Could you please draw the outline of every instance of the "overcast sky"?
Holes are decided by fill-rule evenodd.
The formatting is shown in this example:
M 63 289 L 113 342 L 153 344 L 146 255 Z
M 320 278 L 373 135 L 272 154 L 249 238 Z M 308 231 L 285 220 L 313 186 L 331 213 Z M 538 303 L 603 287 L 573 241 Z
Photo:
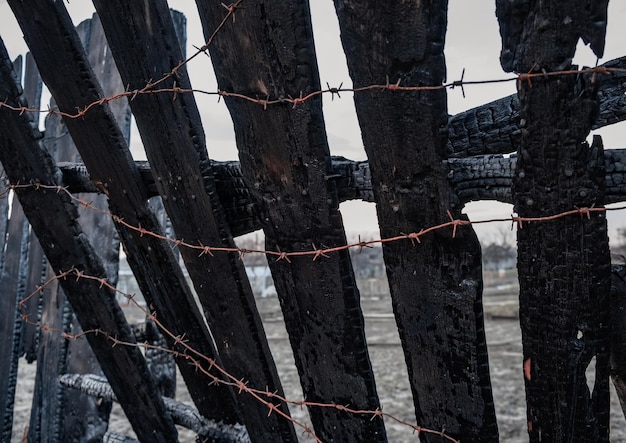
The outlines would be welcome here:
M 449 0 L 448 31 L 445 48 L 449 81 L 460 79 L 461 73 L 465 67 L 465 80 L 479 80 L 509 77 L 502 70 L 499 63 L 500 39 L 493 0 Z M 339 31 L 332 0 L 311 0 L 311 6 L 318 60 L 322 85 L 338 86 L 342 81 L 345 88 L 351 85 L 339 37 Z M 324 111 L 331 153 L 362 161 L 365 157 L 351 94 L 345 93 L 331 102 L 329 95 L 324 97 Z M 201 112 L 210 157 L 219 160 L 230 160 L 238 158 L 231 120 L 223 102 L 218 103 L 214 96 L 197 95 L 196 99 Z M 466 86 L 464 99 L 459 88 L 448 92 L 448 107 L 451 115 L 515 92 L 515 83 Z M 609 3 L 609 19 L 605 55 L 600 63 L 626 54 L 626 32 L 623 27 L 626 22 L 626 1 L 614 0 Z M 371 238 L 378 235 L 374 205 L 360 202 L 348 202 L 341 206 L 347 232 L 367 233 Z M 5 0 L 0 0 L 0 34 L 12 58 L 27 51 L 20 31 Z M 204 40 L 194 0 L 170 0 L 170 7 L 184 12 L 188 21 L 187 55 L 193 54 L 195 46 L 203 46 Z M 217 87 L 210 60 L 205 56 L 195 58 L 188 66 L 193 88 L 214 91 Z M 511 216 L 511 206 L 490 202 L 471 203 L 466 209 L 472 220 Z M 603 135 L 605 147 L 622 147 L 626 124 L 622 123 L 596 132 Z M 88 0 L 73 0 L 66 4 L 75 24 L 92 16 L 93 6 Z M 502 225 L 483 225 L 476 228 L 483 241 L 494 240 L 499 229 L 510 227 L 510 223 Z M 583 65 L 593 66 L 596 60 L 590 49 L 580 43 L 574 62 Z M 626 213 L 609 213 L 610 230 L 614 231 L 619 227 L 626 226 Z M 144 158 L 138 133 L 134 130 L 131 142 L 133 153 L 136 159 Z

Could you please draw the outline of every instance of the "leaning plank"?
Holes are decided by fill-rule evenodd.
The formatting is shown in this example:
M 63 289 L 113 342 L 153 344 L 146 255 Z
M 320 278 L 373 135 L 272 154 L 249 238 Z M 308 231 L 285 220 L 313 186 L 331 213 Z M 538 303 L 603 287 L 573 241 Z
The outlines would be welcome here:
M 331 174 L 329 149 L 325 130 L 320 96 L 294 108 L 286 103 L 264 109 L 256 104 L 233 98 L 225 99 L 234 124 L 244 180 L 260 207 L 267 248 L 273 250 L 294 251 L 309 250 L 313 247 L 340 247 L 347 244 L 334 184 L 325 179 Z M 344 249 L 325 257 L 299 257 L 288 260 L 269 260 L 305 397 L 310 402 L 333 403 L 363 410 L 376 410 L 379 403 L 366 343 L 358 291 L 348 251 Z M 220 89 L 265 97 L 269 95 L 298 97 L 320 89 L 308 4 L 307 0 L 256 1 L 246 1 L 236 13 L 236 21 L 228 20 L 209 49 Z M 385 430 L 381 418 L 367 414 L 349 414 L 333 408 L 310 406 L 309 411 L 317 436 L 323 441 L 386 441 Z M 217 1 L 197 0 L 206 39 L 217 29 L 225 10 Z
M 216 350 L 189 288 L 168 244 L 162 238 L 162 230 L 147 201 L 147 195 L 125 140 L 107 105 L 100 103 L 79 119 L 64 119 L 67 127 L 90 173 L 91 177 L 108 196 L 111 209 L 118 219 L 117 226 L 129 262 L 145 298 L 155 311 L 159 321 L 172 335 L 167 334 L 170 344 L 174 349 L 180 371 L 199 410 L 205 417 L 232 423 L 240 421 L 233 391 L 222 383 L 213 383 L 200 369 L 215 374 L 211 363 L 217 359 Z M 42 77 L 62 111 L 69 112 L 100 100 L 104 95 L 91 69 L 63 2 L 39 2 L 27 5 L 20 1 L 9 2 L 20 24 L 26 40 L 39 66 Z M 156 233 L 161 237 L 157 237 L 123 226 L 120 221 Z M 182 341 L 175 338 L 184 337 L 186 346 L 193 348 L 199 355 L 189 355 Z M 36 20 L 39 15 L 47 17 L 45 21 Z
M 84 331 L 91 331 L 87 336 L 133 427 L 140 439 L 146 441 L 173 442 L 177 440 L 176 430 L 148 373 L 145 361 L 137 346 L 114 346 L 109 336 L 128 343 L 134 343 L 134 338 L 121 310 L 116 302 L 114 292 L 107 287 L 101 287 L 100 282 L 87 278 L 75 277 L 63 278 L 61 282 Z M 51 264 L 57 273 L 78 272 L 99 278 L 105 278 L 106 274 L 92 247 L 86 240 L 77 222 L 76 209 L 67 194 L 32 187 L 16 188 L 15 192 Z M 0 138 L 0 159 L 12 184 L 33 184 L 56 186 L 60 175 L 49 155 L 40 148 L 34 138 L 28 117 L 3 108 L 0 112 L 0 123 L 3 128 Z M 0 95 L 12 106 L 21 106 L 20 89 L 15 83 L 7 53 L 2 42 L 0 49 Z
M 137 95 L 130 103 L 158 189 L 177 236 L 195 243 L 225 248 L 236 248 L 215 188 L 215 180 L 208 155 L 199 112 L 193 94 L 184 94 L 173 99 L 169 94 Z M 244 266 L 237 253 L 203 254 L 183 247 L 180 251 L 201 303 L 225 369 L 252 387 L 284 395 Z M 146 79 L 158 72 L 166 73 L 175 68 L 183 58 L 166 0 L 152 1 L 150 9 L 141 3 L 122 0 L 95 0 L 94 4 L 101 18 L 112 51 L 125 84 L 132 90 L 144 88 Z M 268 407 L 250 395 L 244 394 L 237 398 L 244 422 L 252 439 L 260 442 L 298 441 L 292 422 L 275 411 L 268 415 Z M 191 90 L 191 84 L 184 65 L 175 76 L 159 83 L 158 88 L 179 87 Z M 288 417 L 289 412 L 286 404 L 282 403 L 276 408 Z M 134 17 L 131 22 L 124 17 Z

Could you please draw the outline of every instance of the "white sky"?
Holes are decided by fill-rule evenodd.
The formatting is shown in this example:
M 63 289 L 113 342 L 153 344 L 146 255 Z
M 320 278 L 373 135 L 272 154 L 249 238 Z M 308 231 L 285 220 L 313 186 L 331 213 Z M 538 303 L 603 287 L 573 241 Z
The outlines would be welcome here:
M 501 70 L 499 62 L 500 39 L 493 0 L 449 0 L 449 15 L 446 51 L 448 81 L 460 79 L 461 73 L 465 67 L 465 80 L 480 80 L 510 77 Z M 321 83 L 336 88 L 341 82 L 346 88 L 351 85 L 339 37 L 339 31 L 332 0 L 311 0 L 311 6 Z M 363 148 L 351 94 L 342 93 L 341 99 L 330 100 L 330 96 L 325 96 L 323 103 L 329 143 L 332 154 L 358 160 L 366 159 Z M 197 95 L 196 99 L 201 112 L 210 157 L 217 160 L 231 160 L 237 158 L 235 139 L 229 114 L 223 102 L 218 103 L 214 96 Z M 460 89 L 450 90 L 448 94 L 449 113 L 454 114 L 515 92 L 515 83 L 466 86 L 464 99 Z M 626 1 L 612 0 L 609 4 L 609 18 L 605 55 L 600 63 L 626 54 L 626 32 L 623 25 L 626 21 Z M 361 233 L 371 238 L 378 236 L 374 205 L 356 201 L 342 204 L 341 209 L 348 234 Z M 5 0 L 0 0 L 0 34 L 12 58 L 27 51 L 21 32 Z M 191 55 L 204 41 L 194 0 L 169 0 L 170 7 L 182 11 L 187 16 L 187 55 Z M 193 88 L 214 91 L 217 87 L 210 60 L 204 55 L 193 60 L 188 66 Z M 511 206 L 492 202 L 479 202 L 467 205 L 466 210 L 473 220 L 511 216 Z M 626 121 L 596 132 L 603 135 L 605 147 L 624 147 L 622 138 L 626 130 Z M 73 0 L 66 4 L 75 24 L 92 16 L 93 6 L 88 0 Z M 475 226 L 483 241 L 495 240 L 499 230 L 510 227 L 510 223 L 504 225 L 492 224 Z M 580 65 L 594 66 L 596 61 L 590 49 L 580 43 L 574 62 Z M 626 225 L 626 211 L 609 213 L 610 232 Z M 135 159 L 144 158 L 138 132 L 133 130 L 131 145 Z

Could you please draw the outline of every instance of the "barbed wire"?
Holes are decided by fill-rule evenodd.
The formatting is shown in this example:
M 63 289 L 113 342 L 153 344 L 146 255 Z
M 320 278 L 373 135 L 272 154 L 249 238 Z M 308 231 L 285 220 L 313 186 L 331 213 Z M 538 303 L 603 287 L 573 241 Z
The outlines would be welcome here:
M 461 79 L 439 85 L 419 86 L 401 85 L 401 78 L 393 84 L 387 76 L 385 84 L 375 84 L 353 88 L 343 88 L 343 82 L 337 87 L 332 87 L 327 83 L 327 89 L 316 90 L 305 95 L 302 90 L 297 98 L 289 96 L 272 98 L 268 95 L 262 98 L 233 91 L 219 90 L 213 91 L 191 88 L 184 88 L 176 87 L 176 80 L 173 87 L 161 88 L 155 88 L 170 78 L 177 78 L 181 69 L 201 54 L 206 54 L 211 44 L 230 18 L 235 22 L 235 13 L 244 0 L 239 0 L 228 5 L 221 3 L 222 7 L 228 11 L 202 47 L 193 46 L 196 50 L 191 56 L 182 61 L 159 79 L 155 81 L 149 80 L 143 88 L 139 89 L 129 90 L 93 101 L 82 109 L 78 108 L 76 113 L 71 113 L 48 107 L 46 110 L 24 106 L 13 106 L 8 104 L 8 98 L 0 102 L 0 109 L 5 108 L 16 112 L 43 113 L 59 115 L 67 118 L 74 119 L 82 118 L 93 108 L 119 99 L 126 98 L 132 100 L 139 95 L 169 93 L 173 94 L 174 101 L 178 94 L 194 93 L 218 96 L 218 100 L 222 97 L 229 97 L 243 99 L 259 105 L 266 110 L 268 106 L 289 103 L 294 108 L 322 94 L 331 94 L 331 100 L 336 95 L 340 98 L 340 93 L 345 92 L 359 93 L 372 90 L 413 92 L 460 88 L 465 98 L 464 86 L 513 82 L 525 82 L 532 88 L 532 80 L 538 78 L 548 78 L 556 76 L 577 75 L 588 73 L 592 73 L 592 83 L 598 75 L 609 75 L 613 73 L 626 73 L 626 68 L 612 68 L 600 65 L 592 68 L 586 68 L 581 70 L 573 69 L 547 72 L 543 70 L 539 72 L 529 72 L 506 78 L 469 81 L 464 80 L 465 69 L 462 70 Z
M 70 192 L 67 187 L 56 185 L 46 185 L 38 183 L 30 184 L 8 184 L 6 190 L 0 194 L 0 198 L 4 197 L 10 190 L 29 188 L 48 190 L 65 193 L 78 204 L 110 218 L 115 222 L 131 230 L 138 232 L 141 236 L 148 235 L 170 243 L 175 247 L 184 247 L 198 251 L 200 256 L 205 255 L 214 256 L 215 253 L 237 253 L 241 259 L 248 254 L 262 254 L 273 257 L 278 261 L 291 262 L 292 257 L 311 257 L 314 262 L 321 257 L 329 259 L 329 254 L 348 249 L 359 249 L 359 253 L 364 248 L 368 248 L 374 245 L 407 240 L 415 245 L 420 243 L 422 237 L 435 231 L 452 228 L 452 238 L 455 238 L 458 226 L 466 226 L 493 223 L 510 222 L 512 227 L 517 225 L 518 229 L 523 229 L 525 224 L 552 221 L 574 215 L 589 219 L 592 213 L 601 213 L 626 209 L 626 205 L 608 208 L 604 207 L 574 207 L 573 209 L 550 215 L 533 217 L 523 217 L 513 214 L 508 217 L 504 217 L 473 220 L 455 218 L 449 210 L 447 211 L 448 221 L 428 227 L 422 228 L 419 232 L 401 233 L 395 236 L 365 240 L 361 240 L 359 235 L 359 242 L 352 242 L 340 246 L 319 248 L 313 243 L 310 250 L 294 251 L 288 251 L 215 246 L 194 243 L 175 238 L 171 238 L 132 224 L 120 217 L 106 210 L 94 206 L 91 202 L 84 200 Z
M 375 410 L 364 410 L 351 408 L 350 405 L 344 405 L 333 403 L 313 402 L 305 400 L 291 400 L 275 392 L 250 387 L 249 382 L 237 377 L 226 370 L 213 359 L 206 356 L 189 345 L 184 335 L 177 335 L 170 331 L 160 322 L 156 311 L 150 311 L 137 302 L 135 295 L 123 292 L 111 284 L 104 278 L 89 275 L 75 268 L 72 268 L 53 276 L 20 301 L 19 306 L 22 321 L 43 331 L 60 333 L 65 340 L 76 340 L 89 334 L 97 334 L 106 337 L 113 345 L 130 346 L 167 352 L 176 358 L 180 357 L 184 358 L 200 372 L 211 380 L 212 384 L 221 384 L 229 386 L 236 390 L 238 394 L 246 393 L 268 408 L 268 416 L 275 413 L 290 421 L 296 426 L 302 428 L 303 432 L 317 442 L 323 443 L 310 427 L 287 414 L 280 409 L 280 403 L 301 407 L 329 408 L 348 413 L 360 415 L 371 415 L 371 420 L 378 417 L 386 418 L 414 430 L 417 434 L 424 433 L 437 435 L 453 443 L 461 442 L 442 431 L 438 431 L 416 425 L 383 411 L 382 407 Z M 40 322 L 34 322 L 29 319 L 29 315 L 26 309 L 26 302 L 40 294 L 44 294 L 44 289 L 54 282 L 68 278 L 86 279 L 98 282 L 100 288 L 105 287 L 114 292 L 123 296 L 131 304 L 140 310 L 165 334 L 169 337 L 173 344 L 172 348 L 177 345 L 183 348 L 183 352 L 145 342 L 141 343 L 135 343 L 121 340 L 102 329 L 92 329 L 73 334 L 63 330 L 49 326 Z M 221 378 L 211 373 L 212 368 L 227 379 Z M 202 361 L 209 364 L 208 369 L 203 365 Z
M 173 71 L 157 81 L 148 83 L 144 88 L 127 91 L 99 99 L 89 104 L 82 109 L 77 108 L 76 114 L 48 107 L 46 110 L 24 106 L 11 106 L 6 99 L 0 102 L 0 108 L 5 108 L 15 112 L 24 113 L 43 113 L 60 116 L 71 119 L 83 118 L 92 108 L 123 98 L 128 98 L 132 101 L 139 95 L 144 95 L 170 93 L 175 101 L 178 94 L 194 93 L 218 96 L 218 100 L 222 97 L 230 97 L 245 100 L 260 105 L 265 109 L 269 106 L 281 104 L 290 104 L 293 109 L 318 96 L 325 94 L 331 94 L 332 99 L 336 95 L 340 98 L 340 93 L 345 92 L 358 93 L 375 90 L 396 92 L 401 91 L 407 92 L 432 91 L 460 87 L 464 93 L 463 86 L 512 82 L 525 82 L 532 88 L 532 79 L 559 76 L 587 74 L 591 73 L 594 78 L 597 74 L 608 75 L 615 73 L 626 73 L 626 68 L 612 68 L 601 66 L 579 70 L 566 70 L 549 72 L 521 74 L 508 78 L 471 81 L 458 80 L 440 85 L 432 86 L 402 86 L 400 78 L 396 83 L 390 83 L 388 78 L 386 84 L 374 84 L 366 86 L 353 88 L 342 87 L 343 83 L 338 87 L 331 87 L 327 82 L 327 89 L 316 90 L 305 95 L 301 91 L 299 96 L 295 98 L 291 96 L 272 98 L 268 95 L 264 99 L 257 96 L 223 90 L 210 91 L 193 88 L 181 88 L 176 86 L 156 89 L 154 87 L 173 75 L 185 64 L 179 64 Z
M 341 404 L 291 400 L 277 393 L 250 387 L 246 381 L 231 374 L 210 358 L 189 346 L 183 335 L 176 335 L 163 326 L 159 319 L 156 311 L 150 311 L 137 302 L 134 295 L 122 292 L 109 283 L 107 279 L 89 275 L 77 269 L 73 268 L 58 274 L 39 286 L 19 303 L 23 321 L 44 331 L 57 332 L 65 339 L 77 339 L 87 334 L 102 334 L 115 345 L 136 346 L 158 350 L 170 353 L 175 357 L 184 357 L 214 383 L 221 383 L 230 386 L 239 392 L 248 394 L 268 408 L 268 415 L 274 412 L 291 421 L 305 433 L 316 441 L 321 442 L 310 427 L 281 411 L 276 401 L 295 406 L 304 407 L 333 408 L 347 413 L 369 415 L 373 418 L 384 417 L 411 428 L 416 432 L 435 434 L 452 442 L 459 442 L 444 432 L 425 428 L 408 422 L 381 410 L 360 410 Z M 25 307 L 26 303 L 55 281 L 67 278 L 86 279 L 97 281 L 99 285 L 122 295 L 128 302 L 141 310 L 162 332 L 168 336 L 173 344 L 183 347 L 183 352 L 146 343 L 133 343 L 120 340 L 101 329 L 93 329 L 74 334 L 40 323 L 31 321 Z M 319 249 L 313 243 L 311 251 L 273 251 L 269 250 L 216 247 L 199 244 L 194 244 L 177 239 L 173 239 L 131 224 L 115 215 L 73 195 L 66 187 L 31 183 L 25 184 L 7 185 L 7 189 L 0 194 L 0 198 L 5 198 L 11 190 L 30 188 L 66 193 L 78 204 L 111 218 L 118 223 L 143 235 L 150 235 L 179 247 L 185 247 L 198 250 L 201 255 L 207 254 L 212 256 L 216 253 L 237 253 L 241 259 L 248 253 L 258 253 L 276 257 L 277 261 L 283 260 L 290 262 L 290 257 L 310 256 L 314 262 L 321 257 L 328 258 L 331 253 L 346 249 L 358 248 L 360 250 L 380 244 L 409 239 L 414 245 L 420 243 L 420 238 L 437 230 L 452 228 L 452 237 L 456 237 L 456 231 L 459 226 L 500 222 L 508 222 L 522 230 L 526 223 L 553 221 L 565 217 L 577 215 L 582 218 L 590 218 L 591 214 L 626 209 L 626 206 L 610 208 L 583 207 L 541 217 L 520 217 L 515 215 L 505 218 L 492 218 L 473 221 L 454 218 L 448 210 L 449 221 L 422 229 L 418 232 L 377 239 L 356 242 L 336 247 Z M 212 368 L 227 379 L 221 378 L 211 373 Z M 202 361 L 208 364 L 208 368 L 202 365 Z
M 292 422 L 317 442 L 322 442 L 310 427 L 280 410 L 280 403 L 303 407 L 330 408 L 353 414 L 368 415 L 372 418 L 383 417 L 413 429 L 417 434 L 426 433 L 437 435 L 451 442 L 460 442 L 442 431 L 433 430 L 412 424 L 385 412 L 381 409 L 372 410 L 361 410 L 340 404 L 290 400 L 275 392 L 249 387 L 248 382 L 231 374 L 213 360 L 191 347 L 183 335 L 176 335 L 162 325 L 155 311 L 150 311 L 137 302 L 134 295 L 122 292 L 108 282 L 106 278 L 91 276 L 73 268 L 58 274 L 39 286 L 19 303 L 23 321 L 44 331 L 60 333 L 64 339 L 77 339 L 88 334 L 102 334 L 115 345 L 134 346 L 164 351 L 186 359 L 213 382 L 232 386 L 239 394 L 246 393 L 268 408 L 268 417 L 273 412 Z M 93 329 L 74 334 L 40 323 L 31 321 L 25 307 L 26 303 L 54 282 L 65 278 L 88 279 L 96 281 L 99 285 L 122 295 L 127 301 L 140 309 L 162 332 L 168 336 L 173 344 L 182 348 L 184 352 L 147 343 L 133 343 L 120 340 L 101 329 Z M 227 12 L 204 45 L 195 48 L 196 52 L 155 81 L 149 80 L 144 87 L 101 98 L 72 113 L 49 108 L 45 110 L 23 106 L 11 106 L 6 98 L 0 102 L 0 107 L 19 113 L 41 113 L 54 114 L 73 119 L 83 118 L 92 108 L 120 99 L 127 98 L 132 101 L 139 95 L 160 94 L 170 93 L 175 101 L 178 94 L 192 93 L 217 96 L 219 101 L 222 97 L 249 101 L 263 107 L 285 104 L 289 104 L 293 109 L 316 97 L 329 94 L 334 101 L 335 94 L 339 99 L 342 93 L 362 93 L 368 91 L 399 92 L 431 91 L 460 88 L 463 95 L 465 86 L 487 84 L 516 82 L 532 87 L 534 79 L 571 75 L 591 74 L 593 83 L 598 75 L 610 75 L 614 73 L 626 73 L 626 69 L 601 66 L 579 70 L 567 70 L 548 72 L 530 72 L 505 78 L 469 81 L 464 79 L 465 69 L 460 79 L 439 85 L 425 86 L 402 85 L 400 78 L 394 83 L 387 77 L 385 83 L 352 88 L 344 87 L 342 82 L 338 87 L 332 87 L 326 82 L 327 88 L 305 94 L 301 91 L 297 97 L 272 97 L 268 94 L 263 98 L 234 91 L 219 90 L 211 91 L 201 89 L 177 87 L 175 79 L 173 87 L 159 87 L 168 80 L 177 78 L 181 69 L 201 54 L 206 54 L 216 36 L 231 18 L 235 23 L 235 13 L 244 0 L 239 0 L 228 5 L 221 3 Z M 420 243 L 422 237 L 437 230 L 452 229 L 452 237 L 455 238 L 459 226 L 500 222 L 508 222 L 522 230 L 525 223 L 546 222 L 574 215 L 589 219 L 592 213 L 626 209 L 626 206 L 610 208 L 582 207 L 543 217 L 520 217 L 515 215 L 505 218 L 495 218 L 473 221 L 454 218 L 451 212 L 447 212 L 449 220 L 408 234 L 401 233 L 397 236 L 361 241 L 335 247 L 318 249 L 313 243 L 310 250 L 288 251 L 222 247 L 192 243 L 177 239 L 173 239 L 131 224 L 120 217 L 75 196 L 66 187 L 36 183 L 18 184 L 7 186 L 7 191 L 0 193 L 0 199 L 11 190 L 29 187 L 67 193 L 76 203 L 110 217 L 117 223 L 142 235 L 149 235 L 171 243 L 176 247 L 184 247 L 197 250 L 200 255 L 219 253 L 237 253 L 241 259 L 247 254 L 264 254 L 289 263 L 293 257 L 308 256 L 314 261 L 341 250 L 369 248 L 376 244 L 408 240 L 414 245 Z M 210 372 L 213 368 L 225 379 Z

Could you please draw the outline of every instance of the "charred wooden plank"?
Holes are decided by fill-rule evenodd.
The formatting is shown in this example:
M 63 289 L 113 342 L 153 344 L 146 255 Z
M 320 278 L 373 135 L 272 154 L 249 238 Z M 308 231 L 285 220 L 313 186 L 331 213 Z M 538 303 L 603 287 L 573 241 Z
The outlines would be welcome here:
M 624 347 L 626 343 L 626 266 L 622 265 L 618 265 L 612 267 L 611 281 L 611 378 L 615 387 L 624 416 L 626 419 L 626 350 Z
M 520 287 L 520 321 L 522 336 L 529 439 L 533 441 L 609 441 L 609 404 L 610 262 L 606 219 L 604 213 L 592 213 L 587 217 L 570 217 L 543 223 L 531 223 L 518 230 L 518 268 Z M 592 147 L 585 141 L 598 112 L 597 84 L 591 74 L 574 76 L 540 76 L 519 84 L 520 117 L 523 124 L 513 187 L 514 210 L 522 217 L 540 217 L 577 207 L 603 207 L 605 177 L 603 149 L 600 137 L 595 137 Z M 606 1 L 590 3 L 577 0 L 544 3 L 498 0 L 496 4 L 503 45 L 501 64 L 507 70 L 536 73 L 575 69 L 571 64 L 579 38 L 590 39 L 589 32 L 602 41 L 596 41 L 596 56 L 601 57 L 606 21 Z M 588 387 L 587 370 L 595 362 L 594 388 Z
M 22 314 L 27 316 L 27 320 L 23 324 L 23 330 L 20 354 L 25 356 L 26 361 L 30 363 L 36 359 L 37 349 L 41 331 L 38 326 L 42 312 L 42 301 L 41 292 L 39 294 L 26 300 L 22 308 Z M 47 261 L 38 240 L 35 235 L 31 235 L 29 248 L 28 276 L 26 290 L 31 291 L 44 282 L 46 271 Z M 37 68 L 31 53 L 27 53 L 25 57 L 25 73 L 23 82 L 24 98 L 30 107 L 40 108 L 43 85 Z M 39 113 L 33 113 L 31 117 L 33 127 L 38 129 Z
M 0 344 L 0 355 L 7 357 L 0 362 L 0 413 L 3 419 L 0 429 L 0 440 L 9 440 L 11 436 L 15 390 L 17 381 L 18 359 L 25 353 L 25 334 L 28 333 L 28 337 L 36 339 L 37 328 L 22 320 L 22 314 L 28 312 L 37 312 L 39 303 L 26 301 L 26 305 L 20 307 L 26 295 L 28 276 L 28 265 L 31 258 L 29 244 L 34 238 L 30 233 L 27 220 L 16 196 L 14 194 L 10 221 L 5 218 L 8 214 L 8 190 L 3 182 L 4 193 L 4 214 L 0 216 L 0 222 L 4 223 L 0 229 L 2 252 L 0 267 L 0 312 L 3 318 L 0 324 L 0 336 L 3 340 Z M 38 95 L 41 89 L 37 87 L 36 68 L 34 76 L 32 57 L 26 56 L 26 69 L 21 56 L 13 64 L 16 74 L 15 82 L 19 82 L 23 70 L 26 71 L 23 94 L 38 106 Z M 6 253 L 6 266 L 3 264 Z M 5 234 L 9 235 L 5 243 Z
M 243 443 L 250 441 L 246 428 L 241 425 L 228 425 L 209 420 L 200 415 L 198 411 L 189 406 L 174 400 L 170 398 L 164 397 L 164 402 L 173 419 L 176 424 L 184 427 L 204 436 L 212 441 L 220 442 Z M 114 393 L 106 379 L 94 374 L 65 374 L 59 378 L 59 383 L 67 387 L 78 390 L 90 396 L 112 401 L 117 401 Z
M 422 237 L 417 248 L 408 241 L 382 244 L 392 300 L 392 304 L 407 365 L 417 423 L 431 429 L 445 429 L 446 434 L 467 441 L 497 441 L 498 434 L 490 382 L 483 319 L 480 244 L 471 226 L 457 227 Z M 412 92 L 366 91 L 353 96 L 369 163 L 382 238 L 413 232 L 450 220 L 447 211 L 456 219 L 464 218 L 453 196 L 443 162 L 447 157 L 448 120 L 445 90 Z M 417 2 L 399 5 L 370 1 L 335 0 L 339 20 L 342 42 L 354 88 L 388 82 L 414 86 L 436 86 L 441 85 L 446 72 L 443 51 L 447 18 L 447 1 Z M 423 441 L 438 441 L 439 437 L 421 435 Z
M 450 158 L 460 158 L 469 156 L 493 154 L 504 154 L 516 151 L 519 146 L 521 137 L 520 116 L 520 106 L 518 96 L 514 94 L 460 113 L 450 117 L 449 124 L 449 131 L 450 135 L 447 152 Z M 600 102 L 599 113 L 594 118 L 591 128 L 596 129 L 626 120 L 626 99 L 624 92 L 626 81 L 626 72 L 621 71 L 608 74 L 599 74 L 594 78 L 598 85 L 598 98 Z M 626 56 L 603 63 L 601 67 L 622 69 L 626 68 Z
M 0 277 L 0 354 L 2 358 L 0 362 L 0 412 L 2 420 L 0 428 L 0 440 L 8 442 L 11 438 L 13 419 L 13 409 L 17 379 L 18 362 L 20 355 L 20 344 L 22 332 L 22 323 L 20 315 L 19 302 L 23 299 L 26 279 L 25 271 L 27 267 L 29 235 L 28 222 L 20 205 L 17 196 L 13 196 L 11 215 L 8 224 L 6 247 L 6 262 Z
M 167 94 L 137 95 L 130 103 L 158 189 L 177 236 L 196 243 L 224 248 L 236 247 L 216 190 L 215 179 L 208 155 L 200 114 L 192 94 L 184 94 L 173 99 Z M 250 386 L 284 395 L 244 266 L 237 253 L 217 254 L 198 254 L 197 250 L 182 248 L 180 252 L 193 283 L 225 369 L 239 379 L 245 380 Z M 98 1 L 94 3 L 103 23 L 114 56 L 125 84 L 132 90 L 144 88 L 146 80 L 158 72 L 169 72 L 178 66 L 183 58 L 166 0 L 153 1 L 147 9 L 144 4 L 122 0 Z M 244 392 L 237 397 L 244 423 L 253 441 L 298 441 L 292 422 L 276 412 L 269 414 L 267 406 Z M 173 77 L 160 82 L 158 87 L 192 89 L 186 69 L 183 65 Z M 283 403 L 276 407 L 283 413 L 289 415 L 287 405 Z M 134 17 L 132 23 L 124 17 Z
M 70 340 L 64 339 L 64 333 L 71 334 L 74 315 L 65 293 L 56 280 L 45 286 L 39 295 L 42 300 L 41 324 L 47 327 L 39 329 L 41 336 L 41 343 L 37 357 L 37 365 L 28 433 L 29 442 L 57 443 L 63 441 L 65 428 L 64 423 L 68 392 L 58 384 L 57 377 L 67 372 Z M 73 152 L 63 147 L 73 146 L 59 115 L 48 115 L 45 121 L 45 132 L 41 144 L 54 159 L 58 158 L 75 159 Z M 48 264 L 40 278 L 47 282 L 55 276 L 54 270 Z M 51 109 L 57 109 L 52 98 L 50 105 Z M 36 278 L 33 274 L 33 285 Z M 29 322 L 34 319 L 29 317 Z M 35 261 L 32 267 L 36 267 Z
M 334 183 L 325 179 L 331 174 L 330 157 L 319 96 L 297 106 L 285 103 L 265 109 L 257 104 L 226 97 L 226 103 L 233 120 L 244 179 L 260 208 L 267 249 L 277 251 L 310 251 L 313 246 L 342 247 L 346 242 Z M 376 410 L 379 403 L 366 344 L 358 292 L 348 251 L 344 249 L 315 261 L 308 257 L 295 257 L 283 261 L 269 256 L 269 264 L 277 290 L 305 398 L 312 402 L 347 404 L 362 410 Z M 308 1 L 265 1 L 251 0 L 236 12 L 236 23 L 227 22 L 209 48 L 220 89 L 265 97 L 298 97 L 320 89 Z M 383 421 L 378 417 L 350 414 L 331 408 L 310 407 L 309 411 L 316 434 L 322 441 L 385 441 Z M 217 2 L 197 0 L 206 39 L 212 34 L 224 15 L 223 7 Z
M 463 205 L 471 201 L 491 200 L 512 204 L 511 187 L 517 160 L 515 153 L 509 157 L 493 154 L 463 158 L 451 158 L 447 161 L 448 177 L 452 191 Z M 212 166 L 216 183 L 216 190 L 226 214 L 227 221 L 234 237 L 261 229 L 260 211 L 244 181 L 238 161 L 213 161 Z M 367 161 L 354 161 L 339 157 L 332 157 L 332 173 L 327 179 L 336 182 L 339 201 L 360 200 L 374 203 L 369 165 Z M 612 149 L 604 151 L 606 204 L 626 201 L 626 149 Z M 101 192 L 90 180 L 87 170 L 82 163 L 58 163 L 63 175 L 63 183 L 72 192 Z M 157 192 L 149 163 L 138 160 L 137 167 L 150 195 Z
M 189 362 L 185 348 L 173 338 L 184 336 L 187 344 L 208 359 L 219 360 L 209 333 L 198 310 L 190 290 L 167 242 L 160 238 L 127 228 L 118 222 L 117 227 L 130 265 L 137 279 L 144 296 L 157 313 L 160 322 L 175 337 L 167 336 L 176 354 L 177 362 L 196 406 L 205 417 L 232 423 L 238 422 L 239 415 L 232 390 L 223 384 L 210 384 L 205 375 Z M 42 77 L 62 111 L 72 112 L 78 107 L 82 108 L 101 99 L 103 94 L 87 60 L 84 51 L 62 2 L 39 2 L 27 5 L 19 1 L 10 1 L 10 5 L 21 26 L 28 44 L 38 64 Z M 107 105 L 100 104 L 80 119 L 65 119 L 66 125 L 93 179 L 98 182 L 108 196 L 112 212 L 129 224 L 163 236 L 162 230 L 147 202 L 147 195 L 123 135 L 113 118 Z M 212 373 L 216 373 L 209 361 L 199 358 L 197 365 Z M 37 16 L 47 17 L 45 21 L 37 21 Z
M 118 397 L 124 406 L 126 414 L 141 440 L 162 442 L 177 441 L 176 430 L 153 383 L 140 350 L 134 346 L 113 346 L 110 336 L 127 343 L 134 343 L 133 335 L 116 301 L 114 292 L 97 281 L 86 278 L 66 278 L 61 282 L 84 331 L 106 331 L 106 334 L 88 333 L 87 337 Z M 15 189 L 15 192 L 53 268 L 59 273 L 67 272 L 73 269 L 98 278 L 106 278 L 105 272 L 91 245 L 87 242 L 77 221 L 76 209 L 67 194 L 27 187 Z M 39 147 L 34 137 L 28 117 L 3 108 L 0 112 L 0 123 L 3 128 L 0 138 L 0 160 L 4 166 L 11 183 L 37 183 L 44 185 L 57 186 L 60 174 L 49 155 Z M 24 104 L 20 97 L 21 91 L 15 82 L 3 42 L 0 48 L 0 94 L 8 104 L 19 107 Z

